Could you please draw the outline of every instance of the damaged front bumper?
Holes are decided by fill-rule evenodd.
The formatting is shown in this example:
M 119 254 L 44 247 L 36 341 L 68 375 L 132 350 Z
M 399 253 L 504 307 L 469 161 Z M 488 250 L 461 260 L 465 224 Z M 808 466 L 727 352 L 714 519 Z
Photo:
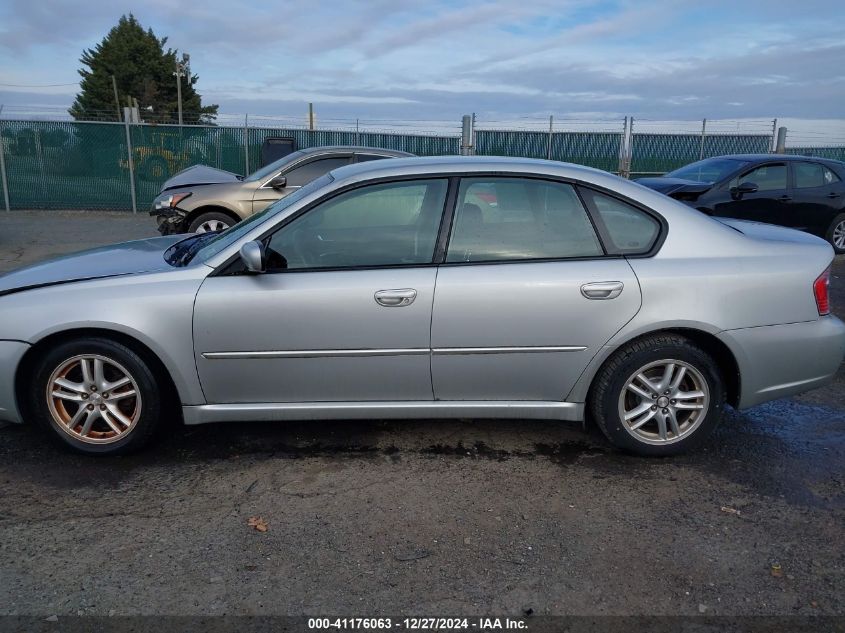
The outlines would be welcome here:
M 156 218 L 158 231 L 163 235 L 167 235 L 183 233 L 187 232 L 186 212 L 176 208 L 171 208 L 167 209 L 154 209 L 150 211 L 150 215 Z

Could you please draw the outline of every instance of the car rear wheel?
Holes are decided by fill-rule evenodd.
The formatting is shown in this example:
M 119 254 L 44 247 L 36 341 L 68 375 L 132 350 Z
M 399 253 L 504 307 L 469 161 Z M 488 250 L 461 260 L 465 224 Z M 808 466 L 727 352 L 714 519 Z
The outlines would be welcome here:
M 36 421 L 56 440 L 64 446 L 85 454 L 108 455 L 129 453 L 142 447 L 153 435 L 162 411 L 161 393 L 154 374 L 146 362 L 132 350 L 117 342 L 101 338 L 86 338 L 57 345 L 39 361 L 32 384 L 30 398 Z
M 191 221 L 189 228 L 189 232 L 194 233 L 202 233 L 220 231 L 230 228 L 236 223 L 231 217 L 224 213 L 220 212 L 206 212 L 199 215 Z
M 591 395 L 590 410 L 599 427 L 610 441 L 619 448 L 636 454 L 657 456 L 679 454 L 699 445 L 718 423 L 724 406 L 725 394 L 720 371 L 714 360 L 704 351 L 683 337 L 672 335 L 660 335 L 640 340 L 621 349 L 605 364 L 596 379 Z
M 827 239 L 831 244 L 837 254 L 841 254 L 845 253 L 845 213 L 841 213 L 834 219 L 829 228 L 827 235 Z

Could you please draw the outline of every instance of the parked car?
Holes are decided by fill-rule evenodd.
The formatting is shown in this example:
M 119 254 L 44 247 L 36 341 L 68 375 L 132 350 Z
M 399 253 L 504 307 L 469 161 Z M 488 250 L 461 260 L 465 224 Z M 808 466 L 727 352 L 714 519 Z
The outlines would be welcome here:
M 682 201 L 710 215 L 771 223 L 805 231 L 823 238 L 832 244 L 837 253 L 845 253 L 845 163 L 814 157 L 774 154 L 750 154 L 715 157 L 696 162 L 657 178 L 640 178 L 637 182 Z
M 644 455 L 668 455 L 699 445 L 716 425 L 726 402 L 740 409 L 821 386 L 834 376 L 845 354 L 845 324 L 829 314 L 828 282 L 833 251 L 825 241 L 802 232 L 760 223 L 713 219 L 650 189 L 591 168 L 528 159 L 443 157 L 378 161 L 336 169 L 222 233 L 159 237 L 106 247 L 25 268 L 0 278 L 0 419 L 36 422 L 65 444 L 87 454 L 113 454 L 139 448 L 160 424 L 183 418 L 186 425 L 221 421 L 401 418 L 540 418 L 579 421 L 589 415 L 617 447 Z
M 155 199 L 150 214 L 156 218 L 159 230 L 164 235 L 187 232 L 198 233 L 224 230 L 245 218 L 264 209 L 272 203 L 331 170 L 349 164 L 381 159 L 414 156 L 406 152 L 368 147 L 342 146 L 329 146 L 304 149 L 291 153 L 245 177 L 233 173 L 203 165 L 195 165 L 180 172 L 163 183 L 160 195 Z

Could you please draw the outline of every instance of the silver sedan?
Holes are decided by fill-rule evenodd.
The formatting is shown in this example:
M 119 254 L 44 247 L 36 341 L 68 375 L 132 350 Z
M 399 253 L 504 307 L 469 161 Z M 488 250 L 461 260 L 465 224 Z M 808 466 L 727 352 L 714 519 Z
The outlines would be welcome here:
M 604 172 L 561 163 L 520 159 L 444 157 L 379 161 L 337 169 L 222 233 L 149 239 L 93 250 L 0 276 L 0 419 L 37 424 L 62 444 L 88 454 L 115 454 L 140 448 L 162 424 L 196 424 L 220 421 L 462 417 L 593 420 L 616 446 L 642 455 L 667 455 L 693 448 L 716 426 L 726 403 L 740 409 L 821 386 L 833 377 L 845 354 L 845 325 L 829 313 L 828 280 L 833 249 L 821 239 L 789 229 L 741 221 L 717 221 L 656 192 Z

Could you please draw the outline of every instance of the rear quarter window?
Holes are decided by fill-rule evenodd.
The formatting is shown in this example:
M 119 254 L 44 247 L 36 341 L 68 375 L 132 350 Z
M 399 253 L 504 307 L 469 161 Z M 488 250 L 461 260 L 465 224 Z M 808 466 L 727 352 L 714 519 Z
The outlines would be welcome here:
M 611 240 L 606 246 L 609 252 L 617 254 L 628 254 L 633 255 L 647 253 L 653 248 L 660 234 L 660 224 L 657 219 L 645 212 L 617 198 L 589 189 L 581 189 L 582 193 L 594 211 L 597 216 L 596 220 L 604 226 L 606 239 Z

